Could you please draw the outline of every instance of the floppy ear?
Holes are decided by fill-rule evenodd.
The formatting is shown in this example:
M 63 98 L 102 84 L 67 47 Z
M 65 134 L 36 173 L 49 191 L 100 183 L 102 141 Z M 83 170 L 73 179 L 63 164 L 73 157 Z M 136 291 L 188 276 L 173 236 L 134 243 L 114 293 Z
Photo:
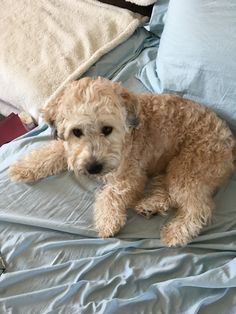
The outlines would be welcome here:
M 127 89 L 123 87 L 119 84 L 115 83 L 116 85 L 116 92 L 118 92 L 122 99 L 122 101 L 127 113 L 126 122 L 127 120 L 127 126 L 130 128 L 137 128 L 139 124 L 139 118 L 140 106 L 138 98 L 138 96 L 131 92 Z
M 126 116 L 127 126 L 130 128 L 137 128 L 139 124 L 139 104 L 138 99 L 135 95 L 126 89 L 124 87 L 122 93 L 121 91 L 121 96 L 124 102 L 126 110 L 127 110 L 127 118 Z

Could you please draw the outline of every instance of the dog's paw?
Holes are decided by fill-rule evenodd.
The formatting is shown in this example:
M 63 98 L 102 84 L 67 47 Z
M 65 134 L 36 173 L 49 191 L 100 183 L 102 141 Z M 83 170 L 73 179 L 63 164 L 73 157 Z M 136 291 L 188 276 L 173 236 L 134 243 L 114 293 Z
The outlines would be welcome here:
M 95 204 L 94 208 L 95 222 L 95 227 L 97 232 L 100 237 L 105 238 L 113 236 L 119 232 L 121 228 L 125 225 L 126 221 L 126 210 L 125 205 L 122 198 L 119 194 L 113 192 L 113 188 L 107 187 L 102 192 L 97 195 Z
M 99 237 L 105 238 L 112 237 L 119 232 L 121 228 L 125 225 L 126 219 L 126 217 L 122 217 L 117 217 L 114 219 L 107 217 L 100 217 L 99 220 L 97 216 L 95 225 L 97 233 L 98 233 Z
M 9 167 L 9 175 L 12 181 L 19 182 L 23 182 L 27 183 L 35 181 L 35 176 L 32 170 L 27 167 L 28 166 L 23 163 L 25 162 L 18 161 L 14 163 Z
M 156 211 L 150 208 L 148 208 L 143 204 L 139 203 L 141 204 L 137 204 L 134 209 L 135 209 L 135 210 L 139 215 L 143 216 L 148 219 L 152 218 L 150 217 L 156 214 Z
M 99 237 L 103 238 L 107 238 L 112 237 L 117 233 L 119 232 L 119 229 L 114 229 L 109 226 L 96 226 L 96 229 Z
M 183 223 L 181 224 L 173 222 L 171 222 L 166 225 L 164 225 L 161 229 L 160 235 L 162 242 L 168 246 L 168 247 L 185 246 L 192 240 L 192 237 L 188 230 L 187 226 Z
M 154 215 L 159 214 L 163 216 L 166 215 L 169 208 L 168 204 L 164 202 L 157 202 L 156 199 L 154 200 L 151 198 L 144 198 L 136 204 L 135 208 L 134 208 L 137 213 L 149 219 L 150 217 Z

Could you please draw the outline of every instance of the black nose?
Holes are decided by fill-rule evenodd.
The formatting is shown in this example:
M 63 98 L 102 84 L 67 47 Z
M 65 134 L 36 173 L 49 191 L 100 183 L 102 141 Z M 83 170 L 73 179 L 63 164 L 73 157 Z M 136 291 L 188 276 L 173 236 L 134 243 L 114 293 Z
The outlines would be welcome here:
M 93 162 L 93 163 L 88 164 L 86 168 L 89 174 L 97 174 L 101 172 L 103 168 L 103 165 L 101 163 L 97 162 Z

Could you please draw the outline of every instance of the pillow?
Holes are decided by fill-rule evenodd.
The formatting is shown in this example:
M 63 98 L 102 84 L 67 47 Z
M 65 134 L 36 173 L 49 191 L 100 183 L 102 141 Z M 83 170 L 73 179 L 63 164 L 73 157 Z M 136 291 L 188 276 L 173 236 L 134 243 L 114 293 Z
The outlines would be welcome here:
M 150 20 L 145 27 L 147 30 L 151 32 L 155 35 L 159 37 L 161 36 L 165 23 L 167 12 L 168 10 L 169 0 L 159 0 L 153 7 L 152 14 Z
M 154 4 L 151 17 L 149 22 L 145 25 L 145 29 L 154 34 L 157 38 L 157 43 L 155 49 L 152 54 L 148 54 L 148 58 L 146 60 L 146 64 L 140 68 L 139 72 L 137 73 L 136 77 L 140 80 L 147 90 L 156 91 L 158 90 L 157 85 L 156 64 L 156 59 L 159 46 L 160 38 L 162 34 L 168 10 L 169 0 L 160 0 Z
M 50 97 L 56 96 L 68 81 L 76 79 L 102 56 L 126 40 L 143 22 L 143 18 L 129 11 L 92 0 L 42 0 L 38 1 L 12 0 L 2 0 L 1 4 L 0 17 L 0 99 L 20 109 L 30 113 L 34 118 L 38 119 L 39 110 Z
M 236 130 L 236 0 L 187 0 L 170 0 L 165 26 L 162 35 L 156 62 L 156 75 L 155 79 L 149 80 L 149 84 L 155 92 L 172 92 L 204 104 L 208 106 L 219 114 L 223 118 L 228 121 L 231 127 Z

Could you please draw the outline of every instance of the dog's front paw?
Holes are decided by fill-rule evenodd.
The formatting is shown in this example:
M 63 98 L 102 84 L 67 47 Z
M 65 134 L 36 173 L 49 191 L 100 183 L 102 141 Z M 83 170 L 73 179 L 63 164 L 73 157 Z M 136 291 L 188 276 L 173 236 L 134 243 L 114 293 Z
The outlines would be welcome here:
M 147 208 L 145 204 L 140 203 L 136 205 L 134 209 L 135 209 L 135 210 L 139 215 L 143 216 L 148 219 L 152 217 L 151 216 L 155 215 L 156 213 L 153 209 L 149 208 Z
M 99 237 L 106 238 L 111 237 L 118 233 L 120 230 L 125 224 L 126 220 L 126 216 L 124 215 L 120 215 L 119 217 L 115 217 L 112 215 L 112 211 L 110 212 L 106 210 L 107 214 L 98 215 L 97 213 L 95 216 L 95 226 L 96 230 L 98 233 Z
M 23 182 L 27 183 L 28 182 L 32 182 L 36 180 L 33 171 L 27 167 L 24 162 L 18 161 L 14 162 L 9 168 L 9 174 L 13 182 L 14 181 L 19 182 Z
M 149 197 L 141 199 L 135 206 L 135 208 L 134 208 L 137 213 L 147 218 L 149 218 L 154 215 L 159 214 L 163 216 L 165 216 L 166 215 L 169 208 L 169 204 L 167 202 L 161 201 L 157 201 L 156 196 L 155 197 Z
M 99 194 L 96 200 L 94 209 L 95 213 L 95 227 L 97 231 L 99 236 L 105 238 L 113 236 L 120 231 L 121 228 L 125 225 L 126 219 L 126 210 L 122 198 L 111 190 L 110 189 L 106 189 Z
M 166 244 L 169 247 L 184 246 L 191 242 L 192 238 L 191 234 L 188 230 L 188 227 L 183 223 L 171 222 L 163 226 L 161 230 L 160 235 L 162 242 Z

